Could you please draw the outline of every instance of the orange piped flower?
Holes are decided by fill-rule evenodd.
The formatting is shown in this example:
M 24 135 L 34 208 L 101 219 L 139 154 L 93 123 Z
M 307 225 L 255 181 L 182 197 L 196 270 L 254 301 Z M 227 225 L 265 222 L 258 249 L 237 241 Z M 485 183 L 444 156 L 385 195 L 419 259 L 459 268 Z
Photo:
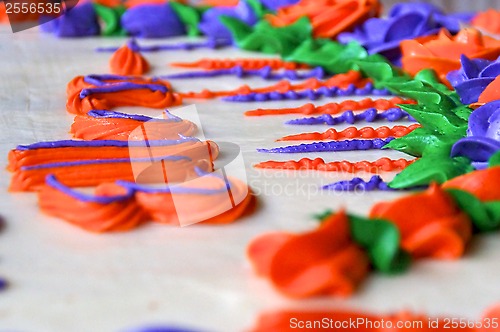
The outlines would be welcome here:
M 138 47 L 134 40 L 131 40 L 128 44 L 118 49 L 112 56 L 110 60 L 110 68 L 112 73 L 118 75 L 132 75 L 139 76 L 149 71 L 149 64 L 145 58 L 139 53 Z
M 477 170 L 473 172 L 456 177 L 446 182 L 442 186 L 443 189 L 457 189 L 469 192 L 481 201 L 485 202 L 490 201 L 496 201 L 500 200 L 500 192 L 498 189 L 498 185 L 500 182 L 500 166 L 493 167 L 482 170 Z
M 492 8 L 488 10 L 480 13 L 473 18 L 471 22 L 472 25 L 490 33 L 500 35 L 500 10 L 496 10 Z
M 313 29 L 314 36 L 320 38 L 335 38 L 339 33 L 352 30 L 357 25 L 372 17 L 378 16 L 381 10 L 381 6 L 378 0 L 302 0 L 297 4 L 280 8 L 275 15 L 270 14 L 265 17 L 273 26 L 280 27 L 291 25 L 301 17 L 306 16 L 310 19 Z
M 461 67 L 460 58 L 462 54 L 472 59 L 479 58 L 494 60 L 500 55 L 500 41 L 490 37 L 484 36 L 476 29 L 463 29 L 456 36 L 452 36 L 447 30 L 443 30 L 436 36 L 429 36 L 401 42 L 402 58 L 403 68 L 411 74 L 414 75 L 421 70 L 427 68 L 431 68 L 435 70 L 443 83 L 449 84 L 446 78 L 446 74 Z
M 266 234 L 258 237 L 249 244 L 247 251 L 248 256 L 258 274 L 269 279 L 276 288 L 287 296 L 300 298 L 318 295 L 338 295 L 343 296 L 350 295 L 356 287 L 365 277 L 369 269 L 369 260 L 364 251 L 351 241 L 348 219 L 344 211 L 330 216 L 315 230 L 302 234 L 276 233 Z
M 442 259 L 455 259 L 463 255 L 466 246 L 471 236 L 472 229 L 471 222 L 466 214 L 457 207 L 451 197 L 446 194 L 437 184 L 432 184 L 429 189 L 425 192 L 403 197 L 395 201 L 378 203 L 372 207 L 369 218 L 378 218 L 387 220 L 395 224 L 399 230 L 402 238 L 402 248 L 409 252 L 414 258 L 432 257 Z

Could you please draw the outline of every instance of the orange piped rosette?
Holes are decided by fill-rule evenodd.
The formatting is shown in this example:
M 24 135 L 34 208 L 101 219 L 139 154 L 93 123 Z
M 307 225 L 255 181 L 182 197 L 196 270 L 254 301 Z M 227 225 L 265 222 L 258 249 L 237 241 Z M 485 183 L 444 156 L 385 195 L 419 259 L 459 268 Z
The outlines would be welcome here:
M 378 0 L 302 0 L 296 4 L 280 8 L 275 15 L 271 14 L 264 16 L 274 27 L 281 27 L 291 25 L 301 17 L 306 16 L 310 19 L 313 29 L 313 33 L 316 38 L 335 38 L 340 32 L 349 31 L 369 18 L 378 16 L 381 10 L 381 6 Z
M 287 296 L 301 298 L 318 295 L 327 295 L 346 296 L 352 294 L 356 287 L 367 275 L 369 268 L 369 259 L 362 249 L 351 240 L 348 219 L 343 211 L 328 217 L 316 230 L 301 234 L 277 233 L 266 234 L 258 237 L 251 242 L 247 249 L 248 256 L 256 272 L 270 280 L 274 287 Z
M 111 56 L 110 61 L 110 67 L 111 73 L 118 75 L 124 75 L 139 76 L 144 74 L 149 71 L 150 66 L 146 59 L 140 54 L 138 47 L 134 40 L 132 40 L 126 45 L 121 47 Z
M 428 36 L 401 42 L 402 58 L 403 69 L 413 75 L 417 74 L 421 69 L 431 68 L 435 70 L 443 83 L 449 84 L 446 76 L 450 71 L 457 70 L 461 67 L 460 59 L 461 55 L 465 55 L 471 59 L 481 58 L 491 60 L 495 60 L 500 54 L 500 41 L 490 37 L 482 35 L 477 29 L 465 29 L 460 31 L 456 36 L 452 36 L 448 31 L 443 29 L 437 36 Z
M 467 214 L 458 208 L 451 197 L 436 184 L 432 184 L 427 191 L 404 197 L 394 201 L 378 203 L 372 207 L 369 218 L 377 218 L 386 220 L 395 224 L 399 230 L 402 238 L 401 247 L 408 252 L 415 258 L 431 257 L 441 259 L 456 259 L 462 256 L 472 234 L 472 224 Z
M 492 34 L 500 35 L 500 10 L 495 9 L 491 8 L 484 12 L 479 13 L 472 19 L 471 23 L 472 25 L 485 31 Z
M 495 166 L 483 170 L 479 170 L 456 177 L 442 184 L 442 189 L 456 189 L 466 191 L 473 195 L 482 202 L 495 201 L 500 201 L 500 192 L 498 189 L 498 185 L 500 182 L 500 166 Z

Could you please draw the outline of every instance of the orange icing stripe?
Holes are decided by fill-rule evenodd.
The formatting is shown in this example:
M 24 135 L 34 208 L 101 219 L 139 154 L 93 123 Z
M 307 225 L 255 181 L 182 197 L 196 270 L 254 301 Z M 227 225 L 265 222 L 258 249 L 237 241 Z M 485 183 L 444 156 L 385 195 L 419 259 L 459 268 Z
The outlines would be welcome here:
M 351 173 L 362 172 L 378 173 L 380 170 L 385 171 L 391 171 L 402 170 L 414 162 L 415 160 L 398 159 L 394 160 L 384 157 L 372 162 L 367 161 L 353 162 L 346 161 L 332 162 L 325 163 L 322 158 L 311 159 L 307 158 L 300 159 L 299 161 L 293 161 L 293 160 L 281 162 L 275 161 L 268 161 L 257 164 L 253 167 L 259 168 L 270 169 L 301 170 L 315 170 L 329 172 L 347 172 Z
M 133 51 L 129 46 L 130 45 L 125 45 L 117 50 L 110 58 L 110 65 L 111 73 L 118 75 L 132 75 L 139 76 L 149 71 L 149 64 L 143 56 L 138 52 Z
M 205 58 L 194 62 L 176 62 L 169 64 L 174 67 L 189 68 L 199 68 L 209 70 L 229 69 L 240 65 L 245 70 L 254 70 L 261 69 L 265 67 L 269 67 L 273 70 L 285 69 L 289 70 L 304 69 L 309 69 L 308 65 L 291 62 L 282 61 L 281 59 L 254 59 L 250 58 L 232 59 L 217 59 Z
M 166 81 L 158 80 L 146 79 L 138 77 L 130 81 L 110 80 L 104 81 L 110 85 L 122 82 L 128 82 L 140 84 L 156 84 L 165 86 L 169 91 L 165 93 L 158 91 L 153 91 L 147 88 L 134 90 L 129 90 L 107 93 L 100 93 L 92 94 L 82 99 L 80 98 L 80 94 L 83 89 L 96 88 L 93 84 L 85 82 L 83 76 L 78 76 L 68 83 L 67 90 L 67 111 L 74 114 L 84 114 L 92 110 L 110 110 L 116 107 L 125 106 L 142 106 L 159 109 L 182 104 L 182 98 L 176 93 L 172 93 L 170 84 Z
M 183 120 L 178 122 L 172 121 L 152 121 L 144 122 L 131 119 L 111 118 L 100 118 L 84 115 L 77 115 L 75 118 L 70 130 L 74 137 L 86 140 L 120 140 L 124 141 L 137 140 L 145 140 L 141 132 L 147 132 L 147 140 L 178 139 L 180 134 L 184 136 L 191 136 L 196 130 L 196 125 L 189 121 Z M 142 130 L 138 130 L 140 127 Z
M 347 216 L 343 211 L 328 217 L 317 229 L 303 234 L 273 233 L 259 236 L 250 243 L 247 250 L 247 254 L 254 268 L 260 275 L 269 279 L 275 288 L 287 296 L 299 298 L 326 294 L 344 296 L 350 295 L 356 287 L 365 277 L 369 268 L 369 260 L 364 251 L 351 241 Z
M 318 140 L 327 140 L 325 139 L 336 140 L 358 138 L 377 138 L 400 137 L 405 136 L 417 128 L 422 126 L 418 124 L 412 124 L 414 125 L 406 126 L 399 125 L 392 128 L 385 126 L 376 128 L 370 127 L 364 127 L 359 129 L 355 127 L 349 127 L 343 130 L 339 131 L 333 128 L 331 128 L 322 133 L 317 132 L 311 133 L 305 133 L 286 136 L 277 140 L 277 141 Z
M 338 103 L 330 103 L 320 106 L 314 106 L 313 104 L 309 103 L 296 108 L 266 109 L 258 109 L 245 112 L 245 116 L 283 115 L 284 114 L 303 114 L 307 115 L 318 114 L 337 114 L 348 110 L 357 111 L 361 111 L 370 108 L 375 108 L 379 110 L 386 110 L 395 107 L 399 104 L 415 104 L 416 102 L 412 100 L 403 99 L 399 97 L 395 97 L 390 99 L 378 99 L 374 100 L 370 98 L 367 98 L 360 101 L 348 100 Z
M 432 184 L 427 191 L 401 198 L 395 201 L 378 203 L 372 207 L 369 218 L 378 218 L 387 220 L 395 224 L 399 229 L 402 239 L 401 246 L 415 258 L 432 257 L 442 259 L 456 259 L 463 255 L 466 246 L 472 235 L 472 226 L 469 217 L 456 206 L 452 198 L 436 184 Z
M 473 172 L 453 178 L 442 185 L 442 189 L 457 189 L 469 192 L 481 201 L 485 202 L 490 201 L 500 201 L 500 192 L 498 189 L 498 185 L 500 182 L 500 165 L 495 167 L 491 167 L 483 170 L 477 170 Z
M 332 87 L 347 88 L 350 84 L 354 84 L 358 88 L 364 87 L 371 80 L 362 77 L 361 73 L 357 71 L 350 71 L 344 74 L 339 74 L 332 77 L 325 81 L 321 81 L 315 78 L 311 78 L 302 83 L 293 85 L 289 81 L 285 80 L 279 82 L 273 85 L 261 88 L 251 88 L 245 84 L 234 90 L 218 91 L 203 90 L 202 92 L 197 92 L 179 93 L 184 98 L 195 98 L 208 99 L 236 95 L 245 95 L 253 92 L 258 93 L 264 93 L 276 91 L 283 93 L 289 91 L 297 91 L 309 89 L 317 89 L 321 87 Z

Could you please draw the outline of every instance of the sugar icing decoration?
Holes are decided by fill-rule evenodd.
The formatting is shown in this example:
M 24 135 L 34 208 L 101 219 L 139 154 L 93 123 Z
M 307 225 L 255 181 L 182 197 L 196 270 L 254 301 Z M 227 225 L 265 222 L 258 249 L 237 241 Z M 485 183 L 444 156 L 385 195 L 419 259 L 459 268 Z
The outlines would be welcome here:
M 121 75 L 126 75 L 137 76 L 142 75 L 149 71 L 149 64 L 145 58 L 140 54 L 137 45 L 133 39 L 127 43 L 127 44 L 116 51 L 112 56 L 110 60 L 110 69 L 112 74 Z
M 257 149 L 258 152 L 267 153 L 300 153 L 323 152 L 350 151 L 364 150 L 381 149 L 388 144 L 395 138 L 392 137 L 382 139 L 362 139 L 364 140 L 356 139 L 339 141 L 323 142 L 317 142 L 311 143 L 266 149 Z

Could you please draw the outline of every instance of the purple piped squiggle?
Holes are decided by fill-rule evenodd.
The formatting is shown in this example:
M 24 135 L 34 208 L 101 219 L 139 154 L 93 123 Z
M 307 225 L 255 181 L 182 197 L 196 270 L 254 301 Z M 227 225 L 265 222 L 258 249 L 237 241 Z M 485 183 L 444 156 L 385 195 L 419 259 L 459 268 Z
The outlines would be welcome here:
M 93 94 L 104 93 L 112 93 L 124 91 L 133 90 L 148 89 L 154 92 L 159 91 L 163 93 L 167 93 L 169 89 L 165 86 L 160 84 L 142 84 L 127 82 L 121 83 L 114 83 L 106 85 L 101 87 L 91 88 L 82 89 L 79 95 L 80 99 L 83 99 Z
M 363 180 L 362 178 L 356 177 L 350 180 L 340 181 L 329 184 L 322 187 L 322 189 L 326 190 L 341 191 L 373 191 L 378 190 L 385 191 L 389 191 L 396 190 L 389 187 L 387 182 L 385 182 L 379 175 L 374 175 L 367 181 Z
M 159 140 L 137 141 L 102 140 L 89 141 L 71 140 L 50 141 L 46 142 L 40 142 L 28 145 L 18 145 L 15 149 L 20 151 L 50 148 L 79 147 L 126 147 L 165 146 L 181 144 L 191 141 L 192 142 L 200 142 L 199 139 L 192 137 L 184 137 L 184 136 L 177 140 Z
M 319 124 L 336 125 L 343 123 L 352 124 L 363 121 L 370 122 L 374 122 L 380 120 L 386 120 L 392 122 L 407 118 L 413 121 L 409 114 L 400 108 L 396 107 L 397 108 L 391 108 L 385 111 L 381 112 L 375 108 L 371 108 L 361 113 L 356 114 L 351 110 L 343 112 L 340 116 L 334 117 L 329 114 L 325 114 L 315 117 L 300 118 L 287 121 L 285 124 L 294 125 L 315 125 Z
M 159 78 L 170 79 L 180 79 L 203 78 L 208 77 L 231 76 L 235 76 L 239 78 L 242 78 L 250 76 L 257 76 L 267 80 L 279 80 L 283 79 L 296 80 L 301 80 L 311 78 L 323 79 L 325 76 L 325 72 L 321 67 L 317 67 L 309 71 L 287 70 L 280 72 L 273 72 L 272 68 L 268 66 L 255 70 L 246 70 L 241 66 L 236 66 L 232 68 L 215 70 L 193 71 L 184 73 L 161 76 Z
M 255 92 L 243 95 L 235 95 L 223 98 L 222 99 L 226 101 L 235 102 L 271 101 L 276 100 L 298 100 L 303 99 L 316 100 L 323 96 L 327 97 L 354 96 L 367 96 L 371 95 L 382 96 L 387 96 L 392 94 L 386 89 L 375 89 L 372 83 L 368 83 L 364 88 L 357 88 L 352 84 L 345 89 L 340 89 L 336 87 L 321 87 L 315 90 L 309 89 L 302 91 L 289 91 L 282 93 L 277 91 L 265 93 L 255 93 Z
M 356 139 L 340 141 L 323 142 L 319 142 L 296 145 L 267 149 L 257 149 L 258 152 L 267 153 L 298 153 L 321 152 L 355 151 L 360 150 L 364 150 L 381 149 L 395 138 L 390 137 L 385 139 L 378 139 L 380 138 L 362 140 Z
M 212 49 L 216 49 L 224 47 L 231 46 L 232 42 L 228 40 L 218 39 L 213 39 L 211 38 L 206 41 L 200 42 L 183 42 L 172 44 L 153 45 L 143 46 L 135 43 L 135 50 L 138 52 L 158 52 L 163 51 L 184 50 L 188 51 L 191 50 L 207 48 Z M 120 47 L 99 47 L 95 49 L 98 52 L 113 52 L 117 51 Z
M 166 110 L 164 112 L 166 119 L 160 119 L 138 114 L 128 114 L 114 111 L 102 110 L 92 110 L 87 113 L 87 115 L 96 118 L 108 118 L 125 119 L 129 119 L 142 122 L 147 122 L 151 121 L 156 122 L 181 122 L 182 119 L 172 114 Z

